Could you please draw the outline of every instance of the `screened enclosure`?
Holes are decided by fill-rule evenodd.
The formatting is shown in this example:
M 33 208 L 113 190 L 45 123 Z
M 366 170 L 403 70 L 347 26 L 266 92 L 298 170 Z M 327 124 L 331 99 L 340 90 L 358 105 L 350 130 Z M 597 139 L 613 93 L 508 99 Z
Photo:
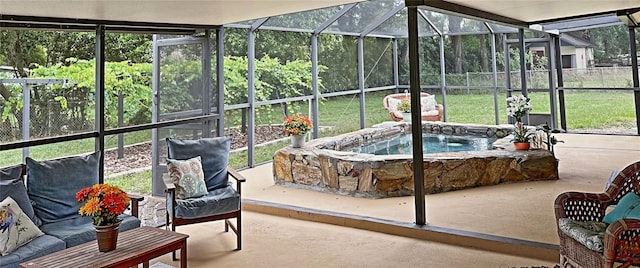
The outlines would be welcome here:
M 417 56 L 410 56 L 409 7 L 401 0 L 382 0 L 356 3 L 219 25 L 156 25 L 87 20 L 71 24 L 46 18 L 0 19 L 1 33 L 19 35 L 28 33 L 47 34 L 72 31 L 84 33 L 85 51 L 74 50 L 42 63 L 43 68 L 28 65 L 29 75 L 0 78 L 5 91 L 0 124 L 0 167 L 22 163 L 27 155 L 42 160 L 101 150 L 107 152 L 101 164 L 100 182 L 121 176 L 150 185 L 149 194 L 161 196 L 167 137 L 195 138 L 227 135 L 233 137 L 230 165 L 236 168 L 250 168 L 271 161 L 275 151 L 290 144 L 282 129 L 283 117 L 296 113 L 308 115 L 314 123 L 309 139 L 339 135 L 391 120 L 381 101 L 386 95 L 414 90 L 433 94 L 444 109 L 443 121 L 484 124 L 508 124 L 505 97 L 522 93 L 532 99 L 534 110 L 530 122 L 548 123 L 558 131 L 637 135 L 640 116 L 637 67 L 636 28 L 626 25 L 613 13 L 567 22 L 549 22 L 527 28 L 501 23 L 477 20 L 424 6 L 416 8 Z M 609 48 L 629 57 L 596 64 L 595 58 L 600 52 L 589 44 L 571 43 L 569 35 L 587 29 L 593 34 L 601 29 L 626 37 L 627 44 Z M 109 37 L 133 36 L 144 40 L 134 47 L 112 47 L 119 42 Z M 53 52 L 51 38 L 37 44 Z M 106 163 L 117 162 L 122 168 L 112 170 Z M 137 47 L 146 47 L 138 55 L 124 53 L 134 51 Z M 419 80 L 412 80 L 411 71 L 418 69 Z M 35 27 L 24 30 L 25 24 Z M 577 67 L 584 60 L 584 68 Z M 592 56 L 594 60 L 580 58 Z
M 404 0 L 382 0 L 343 5 L 228 24 L 217 28 L 188 30 L 157 27 L 152 42 L 152 50 L 144 57 L 151 65 L 109 62 L 105 66 L 104 117 L 96 109 L 95 70 L 80 74 L 71 68 L 95 66 L 95 62 L 83 60 L 83 52 L 75 56 L 81 60 L 52 72 L 46 69 L 33 69 L 28 79 L 50 79 L 39 84 L 29 82 L 31 94 L 38 94 L 42 86 L 51 97 L 42 108 L 32 108 L 38 103 L 21 93 L 25 81 L 3 77 L 3 85 L 13 91 L 12 102 L 3 102 L 2 141 L 28 143 L 27 132 L 31 139 L 90 132 L 97 121 L 93 116 L 105 118 L 105 135 L 117 134 L 119 147 L 124 147 L 123 135 L 130 130 L 153 129 L 146 137 L 154 142 L 153 167 L 162 163 L 164 137 L 178 134 L 196 137 L 230 135 L 239 138 L 232 163 L 236 168 L 249 167 L 271 160 L 272 153 L 286 143 L 280 125 L 284 116 L 298 112 L 311 116 L 315 124 L 311 138 L 324 137 L 348 132 L 390 120 L 380 101 L 385 95 L 409 91 L 409 69 L 407 11 Z M 421 6 L 418 11 L 420 90 L 436 95 L 437 102 L 444 105 L 444 121 L 489 124 L 508 123 L 504 98 L 512 94 L 527 94 L 533 99 L 535 120 L 549 123 L 553 128 L 576 132 L 636 134 L 632 66 L 596 66 L 593 61 L 584 68 L 572 68 L 580 57 L 570 51 L 579 49 L 566 41 L 573 32 L 588 29 L 614 29 L 617 34 L 628 35 L 627 28 L 617 16 L 608 14 L 567 22 L 551 22 L 526 29 L 439 12 Z M 612 111 L 603 129 L 575 117 L 601 116 L 579 107 L 585 97 L 623 103 L 624 110 Z M 25 112 L 20 113 L 18 103 L 28 103 L 32 116 L 29 128 L 24 127 Z M 14 29 L 9 21 L 3 21 L 4 31 L 22 33 L 26 31 Z M 105 38 L 119 35 L 106 27 Z M 95 35 L 87 31 L 87 41 L 96 40 Z M 178 35 L 162 34 L 164 32 L 184 32 Z M 9 164 L 21 162 L 16 158 Z

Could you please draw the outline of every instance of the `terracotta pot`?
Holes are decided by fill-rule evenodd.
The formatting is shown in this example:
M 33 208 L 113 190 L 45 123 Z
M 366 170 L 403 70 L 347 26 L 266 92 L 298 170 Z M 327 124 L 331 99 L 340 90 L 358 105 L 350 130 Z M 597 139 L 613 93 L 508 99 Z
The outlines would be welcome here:
M 529 150 L 530 147 L 530 143 L 528 142 L 514 142 L 514 148 L 517 150 Z
M 120 223 L 110 225 L 106 226 L 94 226 L 96 230 L 98 248 L 100 252 L 106 252 L 111 251 L 115 249 L 117 244 L 117 239 L 119 231 L 119 227 Z
M 300 148 L 304 146 L 305 144 L 305 136 L 303 135 L 294 135 L 292 136 L 291 137 L 292 147 L 295 148 Z

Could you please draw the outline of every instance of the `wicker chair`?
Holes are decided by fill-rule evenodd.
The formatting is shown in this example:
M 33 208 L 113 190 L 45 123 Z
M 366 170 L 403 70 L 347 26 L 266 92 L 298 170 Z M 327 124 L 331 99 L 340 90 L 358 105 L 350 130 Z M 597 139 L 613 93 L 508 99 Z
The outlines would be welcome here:
M 403 119 L 402 115 L 396 110 L 390 107 L 389 103 L 390 99 L 402 100 L 410 98 L 408 93 L 398 93 L 396 94 L 391 94 L 386 96 L 383 100 L 383 105 L 385 109 L 389 112 L 390 116 L 393 121 L 402 121 Z M 429 114 L 422 114 L 422 121 L 441 121 L 443 114 L 443 106 L 440 104 L 436 104 L 437 113 L 433 115 Z M 431 95 L 427 93 L 421 93 L 421 98 L 425 98 Z
M 640 264 L 640 220 L 626 218 L 614 222 L 607 227 L 604 239 L 604 252 L 602 253 L 589 249 L 565 234 L 558 227 L 560 258 L 560 262 L 563 267 L 613 267 L 613 263 L 621 263 L 621 267 Z M 559 195 L 555 201 L 555 212 L 556 220 L 563 218 L 569 218 L 576 221 L 602 221 L 608 206 L 617 204 L 620 199 L 626 194 L 632 191 L 640 195 L 640 160 L 628 166 L 618 173 L 604 193 L 597 193 L 566 192 Z

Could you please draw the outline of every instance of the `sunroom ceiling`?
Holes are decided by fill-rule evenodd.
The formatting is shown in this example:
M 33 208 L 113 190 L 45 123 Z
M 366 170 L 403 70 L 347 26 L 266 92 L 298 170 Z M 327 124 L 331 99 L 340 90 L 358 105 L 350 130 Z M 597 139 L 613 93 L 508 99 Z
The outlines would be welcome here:
M 500 18 L 504 18 L 528 24 L 535 24 L 543 22 L 555 21 L 563 19 L 595 14 L 599 14 L 640 8 L 640 0 L 608 0 L 604 1 L 598 0 L 448 0 L 444 1 L 440 0 L 415 0 L 410 2 L 426 6 L 439 8 L 450 11 L 464 13 L 471 16 L 479 16 L 483 11 L 497 16 L 480 16 L 486 19 L 506 22 Z
M 363 0 L 135 0 L 129 1 L 113 0 L 0 0 L 0 15 L 12 15 L 94 20 L 157 23 L 200 25 L 220 25 L 242 21 L 303 11 L 351 3 L 356 3 Z
M 0 19 L 5 15 L 29 16 L 92 20 L 200 25 L 221 25 L 261 18 L 353 3 L 362 2 L 358 0 L 199 0 L 135 0 L 129 1 L 111 0 L 0 0 Z M 521 26 L 541 22 L 591 14 L 595 14 L 640 8 L 640 0 L 476 0 L 407 0 L 408 3 L 427 6 L 441 10 L 465 14 L 469 16 L 504 22 L 522 22 Z

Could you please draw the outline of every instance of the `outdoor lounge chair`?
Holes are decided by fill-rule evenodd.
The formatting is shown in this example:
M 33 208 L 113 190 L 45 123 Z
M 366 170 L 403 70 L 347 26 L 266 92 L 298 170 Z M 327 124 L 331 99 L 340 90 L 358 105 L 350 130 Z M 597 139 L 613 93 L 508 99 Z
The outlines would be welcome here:
M 237 250 L 241 250 L 242 246 L 241 225 L 241 184 L 246 179 L 233 169 L 227 166 L 229 154 L 231 137 L 218 137 L 216 138 L 203 138 L 196 140 L 183 140 L 167 138 L 168 154 L 168 161 L 193 161 L 198 158 L 198 165 L 201 160 L 201 166 L 193 167 L 192 162 L 187 162 L 187 170 L 203 173 L 205 187 L 201 196 L 185 197 L 186 192 L 184 188 L 188 188 L 192 181 L 187 181 L 187 187 L 181 186 L 179 181 L 165 181 L 166 193 L 166 218 L 167 222 L 166 229 L 170 226 L 172 231 L 176 231 L 176 226 L 220 220 L 225 220 L 225 233 L 231 228 L 237 237 Z M 180 173 L 174 168 L 169 167 L 171 176 L 177 175 L 172 173 Z M 231 218 L 236 218 L 236 225 L 231 223 Z M 229 177 L 235 180 L 235 188 Z M 183 166 L 184 162 L 180 162 L 180 170 Z M 182 174 L 188 178 L 191 174 Z
M 560 263 L 565 267 L 613 267 L 614 262 L 622 263 L 621 267 L 640 264 L 640 218 L 634 218 L 640 211 L 640 199 L 636 195 L 640 194 L 640 160 L 626 167 L 615 176 L 604 193 L 597 193 L 566 192 L 559 195 L 555 201 L 555 214 L 558 225 Z M 617 205 L 615 209 L 606 214 L 607 207 L 611 205 Z M 626 200 L 635 200 L 633 204 L 629 204 Z M 602 223 L 608 220 L 612 221 L 610 224 Z M 564 224 L 570 221 L 574 224 Z M 569 230 L 566 226 L 571 226 Z M 575 239 L 571 236 L 579 238 Z
M 435 100 L 435 96 L 427 93 L 421 93 L 421 113 L 422 121 L 441 121 L 443 113 L 443 106 L 440 104 L 436 104 Z M 393 121 L 402 121 L 403 119 L 402 112 L 397 110 L 396 108 L 401 101 L 405 99 L 409 99 L 410 95 L 407 93 L 398 93 L 385 96 L 383 103 L 384 107 L 389 113 Z

